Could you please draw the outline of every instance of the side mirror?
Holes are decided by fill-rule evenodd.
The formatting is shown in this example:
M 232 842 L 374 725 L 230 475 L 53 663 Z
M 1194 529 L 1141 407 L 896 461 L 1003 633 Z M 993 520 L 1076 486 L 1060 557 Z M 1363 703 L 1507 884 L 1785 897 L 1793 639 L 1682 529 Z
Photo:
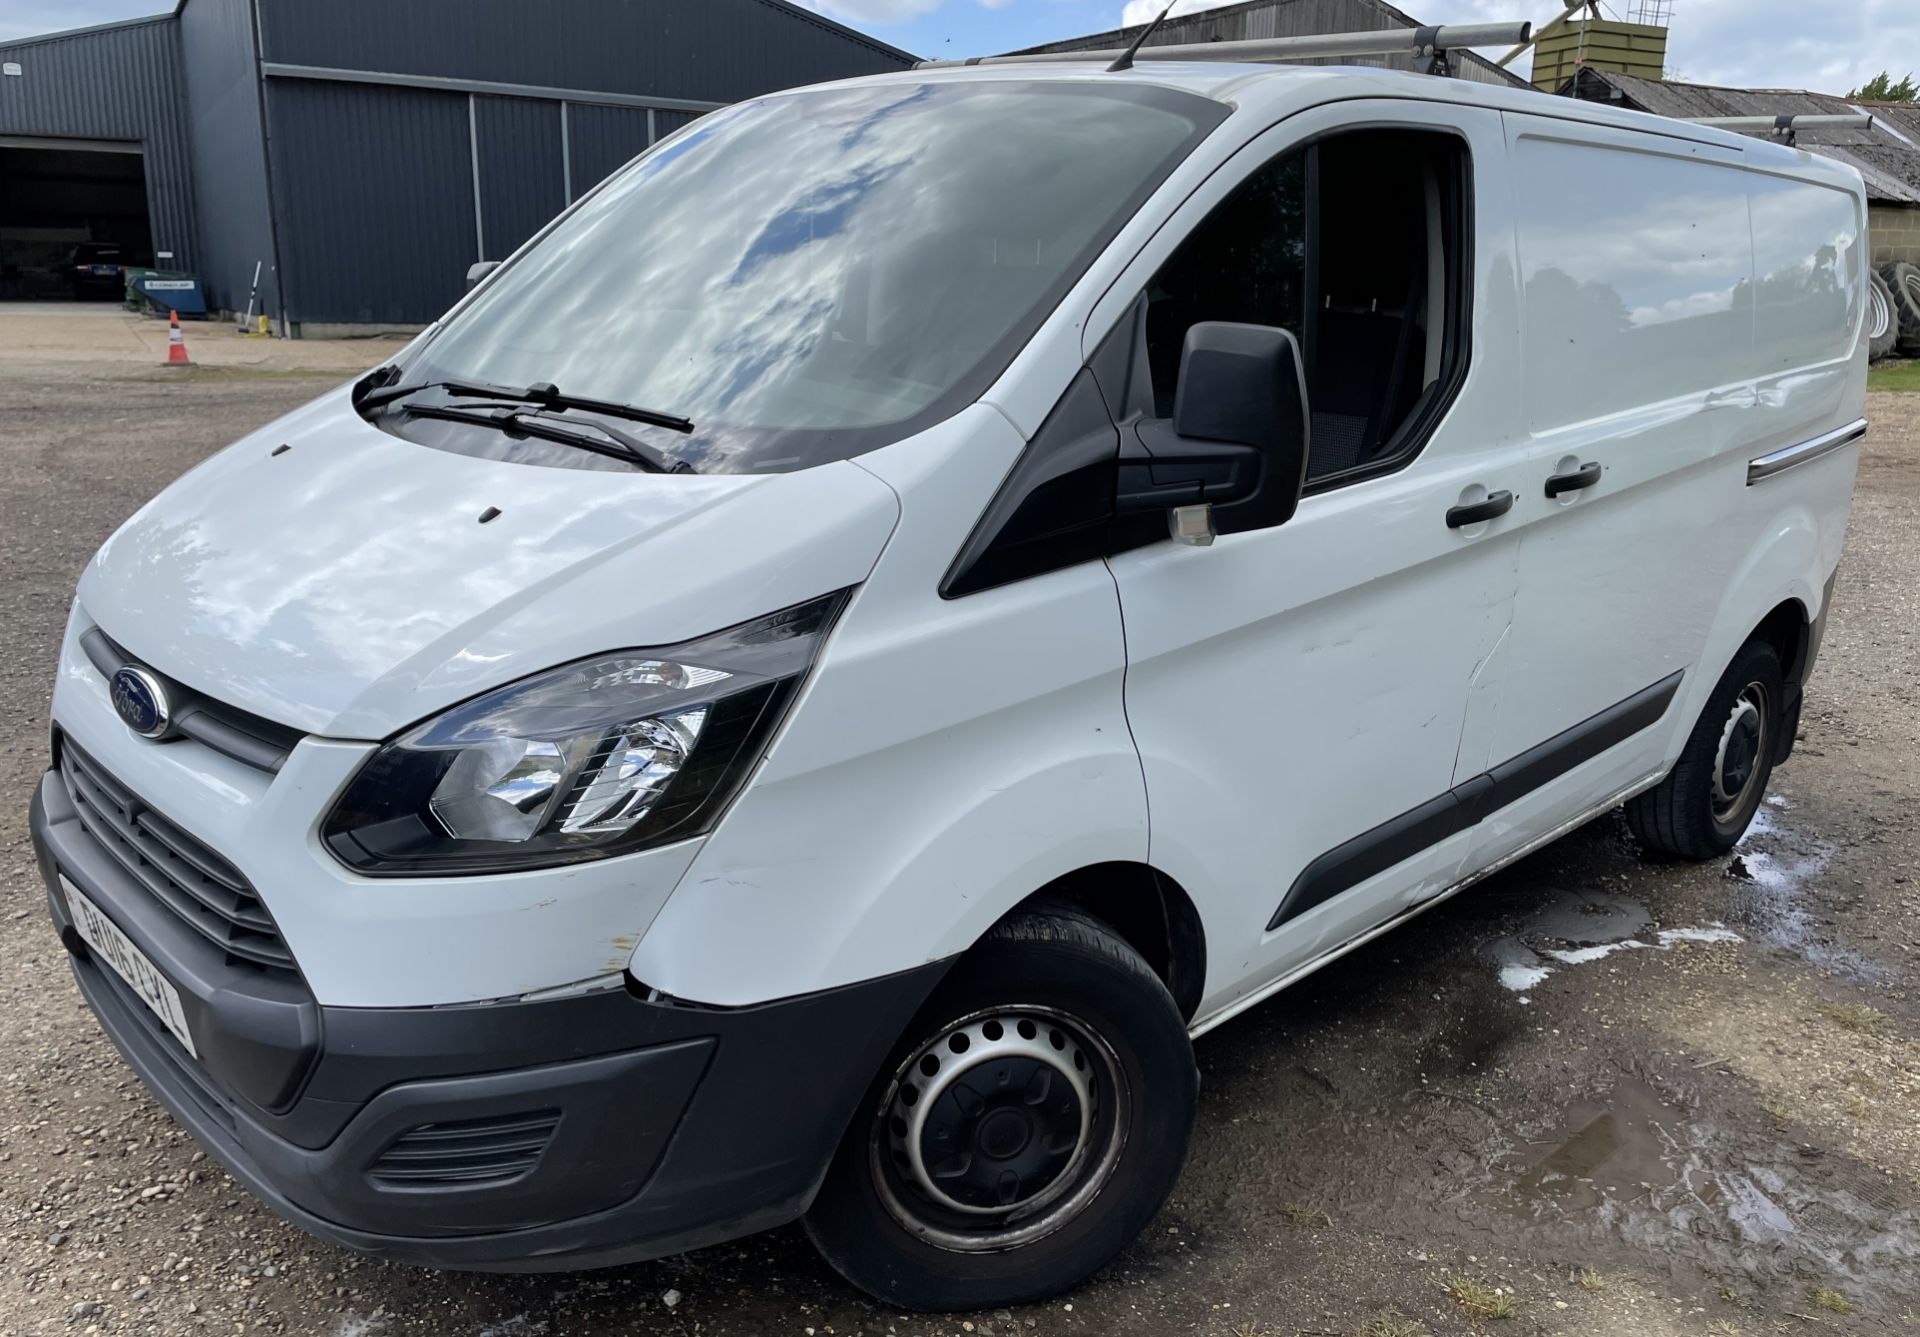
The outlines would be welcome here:
M 496 260 L 489 261 L 479 261 L 469 266 L 466 275 L 466 289 L 470 291 L 489 274 L 498 267 L 501 262 Z
M 1214 534 L 1241 532 L 1284 524 L 1296 510 L 1306 471 L 1310 428 L 1302 361 L 1294 335 L 1280 328 L 1225 322 L 1201 322 L 1186 333 L 1173 419 L 1143 419 L 1136 428 L 1137 442 L 1123 442 L 1117 507 L 1124 515 L 1167 510 L 1174 538 L 1204 545 Z

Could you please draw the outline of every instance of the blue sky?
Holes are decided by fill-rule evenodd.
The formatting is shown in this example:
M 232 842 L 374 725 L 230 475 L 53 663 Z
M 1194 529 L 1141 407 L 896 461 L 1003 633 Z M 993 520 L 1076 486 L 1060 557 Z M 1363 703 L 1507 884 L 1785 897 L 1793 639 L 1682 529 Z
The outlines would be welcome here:
M 965 0 L 799 0 L 803 4 L 919 55 L 937 58 L 991 54 L 1119 26 L 1124 0 L 1001 0 L 996 4 Z
M 1675 0 L 1669 61 L 1676 78 L 1746 87 L 1797 87 L 1842 93 L 1884 68 L 1897 76 L 1920 69 L 1920 0 Z M 1164 0 L 798 0 L 805 5 L 914 53 L 934 57 L 988 54 L 1135 22 L 1155 11 Z M 170 7 L 167 0 L 0 0 L 0 40 L 150 13 Z M 1556 0 L 1395 0 L 1396 5 L 1423 21 L 1436 23 L 1529 18 L 1540 24 L 1561 10 Z M 1626 18 L 1638 0 L 1603 0 L 1603 8 Z M 1208 7 L 1226 0 L 1178 0 L 1178 12 Z

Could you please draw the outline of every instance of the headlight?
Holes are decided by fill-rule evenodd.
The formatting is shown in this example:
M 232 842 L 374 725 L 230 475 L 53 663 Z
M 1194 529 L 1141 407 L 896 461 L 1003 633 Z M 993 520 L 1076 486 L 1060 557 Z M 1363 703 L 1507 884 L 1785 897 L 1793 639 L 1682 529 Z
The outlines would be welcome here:
M 678 647 L 610 654 L 562 666 L 455 707 L 381 747 L 352 781 L 324 825 L 323 837 L 334 854 L 354 870 L 371 875 L 450 874 L 507 871 L 601 858 L 707 831 L 763 752 L 845 599 L 842 592 Z

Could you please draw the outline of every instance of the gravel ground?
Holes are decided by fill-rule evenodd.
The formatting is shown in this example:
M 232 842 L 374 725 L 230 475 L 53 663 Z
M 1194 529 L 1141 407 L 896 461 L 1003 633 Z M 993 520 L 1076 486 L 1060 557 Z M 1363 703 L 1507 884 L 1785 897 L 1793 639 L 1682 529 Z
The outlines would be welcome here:
M 0 380 L 0 1018 L 0 1332 L 403 1334 L 1202 1334 L 1250 1337 L 1497 1333 L 1716 1334 L 1821 1331 L 1920 1333 L 1920 892 L 1914 884 L 1920 792 L 1920 395 L 1875 395 L 1848 554 L 1799 749 L 1737 856 L 1702 867 L 1643 863 L 1616 816 L 1600 820 L 1200 1042 L 1205 1091 L 1193 1157 L 1175 1200 L 1138 1246 L 1074 1297 L 1019 1311 L 928 1319 L 873 1306 L 836 1281 L 793 1230 L 652 1264 L 566 1277 L 446 1275 L 360 1260 L 298 1234 L 254 1203 L 197 1150 L 128 1073 L 79 1000 L 47 921 L 24 825 L 29 792 L 44 762 L 50 666 L 75 577 L 92 550 L 139 502 L 222 443 L 319 393 L 324 379 L 232 371 L 103 381 L 103 367 L 10 363 Z

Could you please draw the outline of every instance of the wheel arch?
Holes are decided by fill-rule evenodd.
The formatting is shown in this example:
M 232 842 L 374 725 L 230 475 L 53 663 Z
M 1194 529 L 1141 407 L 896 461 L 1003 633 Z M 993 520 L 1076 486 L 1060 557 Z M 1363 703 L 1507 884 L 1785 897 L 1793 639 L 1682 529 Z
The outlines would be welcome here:
M 1753 544 L 1731 572 L 1725 596 L 1695 667 L 1689 672 L 1671 718 L 1685 723 L 1672 729 L 1665 762 L 1671 768 L 1712 691 L 1741 647 L 1758 636 L 1779 651 L 1788 686 L 1798 688 L 1814 648 L 1811 629 L 1820 609 L 1823 586 L 1834 559 L 1826 554 L 1832 545 L 1814 505 L 1798 496 L 1778 508 L 1762 537 Z
M 1788 597 L 1777 604 L 1760 620 L 1746 640 L 1758 639 L 1770 645 L 1778 654 L 1784 677 L 1790 686 L 1797 687 L 1804 679 L 1811 642 L 1812 618 L 1805 603 L 1799 597 Z
M 1184 1020 L 1191 1021 L 1202 999 L 1207 963 L 1205 932 L 1197 907 L 1181 884 L 1145 862 L 1110 861 L 1082 866 L 1051 880 L 1011 907 L 998 923 L 1043 905 L 1067 905 L 1100 920 L 1134 948 L 1167 986 Z

